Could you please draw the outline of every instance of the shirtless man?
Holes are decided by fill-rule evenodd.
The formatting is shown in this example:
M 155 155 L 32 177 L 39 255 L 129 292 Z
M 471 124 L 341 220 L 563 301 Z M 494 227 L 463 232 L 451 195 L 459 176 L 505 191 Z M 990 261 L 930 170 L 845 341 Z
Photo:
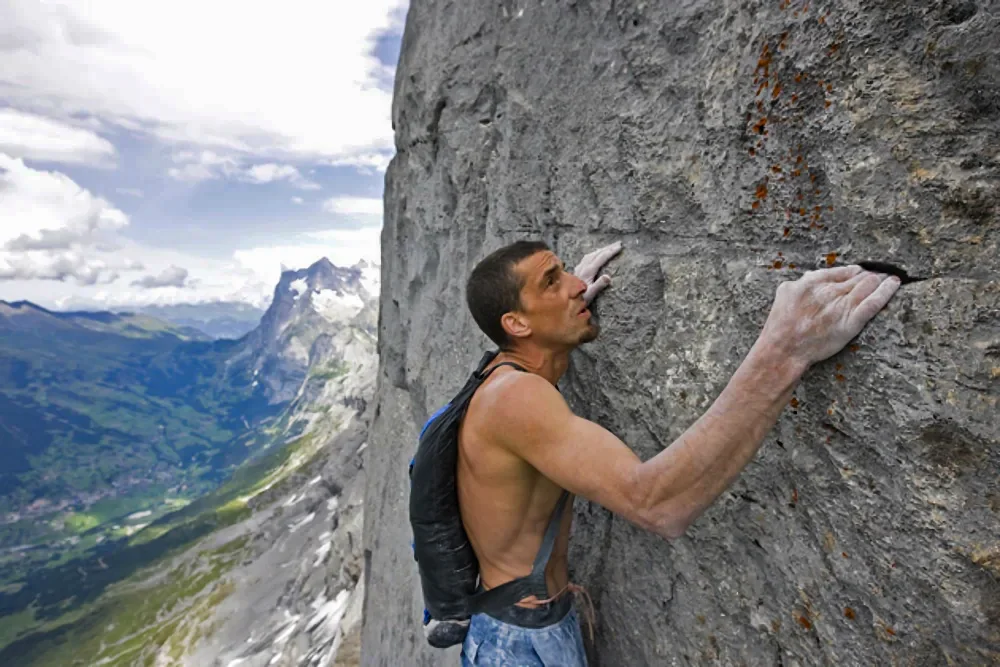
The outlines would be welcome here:
M 457 483 L 462 521 L 479 562 L 481 588 L 488 590 L 530 573 L 554 509 L 564 490 L 599 504 L 643 528 L 669 539 L 678 538 L 736 478 L 753 456 L 791 398 L 794 388 L 808 367 L 837 353 L 887 304 L 900 285 L 899 279 L 849 266 L 813 271 L 796 280 L 780 284 L 764 328 L 739 368 L 707 412 L 666 449 L 643 463 L 624 442 L 597 424 L 574 415 L 556 388 L 574 348 L 598 337 L 586 305 L 611 283 L 609 276 L 596 274 L 621 248 L 620 242 L 586 255 L 572 274 L 543 243 L 519 242 L 494 252 L 475 267 L 467 284 L 467 302 L 477 324 L 501 349 L 491 366 L 512 361 L 524 370 L 500 365 L 474 394 L 459 433 Z M 586 665 L 581 628 L 570 602 L 567 557 L 572 512 L 568 509 L 558 519 L 558 536 L 544 572 L 545 588 L 501 613 L 474 614 L 462 650 L 462 665 Z

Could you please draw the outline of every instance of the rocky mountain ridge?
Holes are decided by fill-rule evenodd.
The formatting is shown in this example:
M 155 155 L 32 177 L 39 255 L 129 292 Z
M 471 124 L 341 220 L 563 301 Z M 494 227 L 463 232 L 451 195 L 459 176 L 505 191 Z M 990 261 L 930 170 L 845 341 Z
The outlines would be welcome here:
M 315 352 L 312 347 L 350 326 L 375 336 L 378 289 L 378 266 L 364 261 L 347 268 L 336 267 L 325 257 L 305 269 L 284 271 L 275 289 L 274 296 L 258 327 L 243 339 L 243 351 L 234 357 L 233 364 L 249 361 L 253 374 L 258 377 L 272 403 L 281 403 L 292 400 L 301 386 Z

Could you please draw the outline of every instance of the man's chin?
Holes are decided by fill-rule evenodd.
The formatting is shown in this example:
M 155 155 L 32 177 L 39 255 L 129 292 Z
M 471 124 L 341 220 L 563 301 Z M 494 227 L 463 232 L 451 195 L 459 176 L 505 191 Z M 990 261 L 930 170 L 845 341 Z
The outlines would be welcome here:
M 585 331 L 581 336 L 578 343 L 580 345 L 594 341 L 598 338 L 600 331 L 600 325 L 594 323 L 590 323 Z

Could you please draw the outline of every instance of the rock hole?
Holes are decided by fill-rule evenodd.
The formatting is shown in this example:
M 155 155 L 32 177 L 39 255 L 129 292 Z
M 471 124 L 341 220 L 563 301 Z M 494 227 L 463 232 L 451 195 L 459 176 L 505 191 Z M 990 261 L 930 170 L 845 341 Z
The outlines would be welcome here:
M 972 433 L 955 423 L 944 421 L 929 424 L 921 430 L 920 439 L 923 445 L 923 456 L 932 463 L 958 472 L 976 470 L 985 457 L 988 446 Z
M 970 19 L 978 12 L 978 8 L 976 4 L 973 0 L 954 0 L 944 4 L 944 18 L 950 24 L 954 25 L 966 22 Z
M 900 278 L 901 284 L 907 284 L 926 280 L 926 278 L 909 275 L 907 271 L 903 268 L 887 262 L 866 260 L 857 262 L 857 264 L 866 270 L 896 276 Z

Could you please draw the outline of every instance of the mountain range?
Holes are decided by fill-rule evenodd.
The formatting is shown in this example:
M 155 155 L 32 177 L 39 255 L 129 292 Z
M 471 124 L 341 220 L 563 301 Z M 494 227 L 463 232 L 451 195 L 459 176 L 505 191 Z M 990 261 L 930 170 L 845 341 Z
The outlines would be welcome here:
M 0 304 L 0 516 L 0 612 L 5 630 L 0 633 L 0 664 L 52 664 L 67 636 L 78 649 L 102 633 L 78 617 L 113 618 L 124 602 L 110 591 L 125 581 L 148 582 L 150 568 L 167 567 L 166 554 L 190 558 L 192 563 L 228 563 L 226 571 L 253 567 L 270 547 L 247 537 L 267 524 L 274 536 L 292 530 L 279 519 L 287 510 L 271 507 L 280 500 L 288 508 L 310 497 L 328 502 L 346 488 L 354 489 L 353 524 L 360 526 L 360 487 L 350 485 L 360 470 L 361 418 L 374 391 L 379 266 L 364 263 L 343 269 L 323 259 L 303 270 L 284 272 L 258 325 L 240 338 L 215 340 L 198 329 L 137 313 L 57 313 L 26 302 Z M 333 530 L 295 527 L 296 539 L 320 540 L 345 563 L 350 547 L 331 549 Z M 238 594 L 240 575 L 198 591 L 194 597 Z M 357 582 L 360 554 L 355 552 L 339 593 L 341 604 Z M 304 471 L 326 471 L 332 481 L 304 489 L 293 487 Z M 168 614 L 161 609 L 130 632 L 133 639 L 155 630 Z M 183 654 L 210 651 L 192 636 L 185 639 Z M 200 555 L 195 545 L 207 542 L 231 555 Z M 163 603 L 172 605 L 187 592 L 165 592 Z M 98 641 L 92 649 L 104 659 L 111 648 Z M 319 644 L 329 649 L 337 634 L 331 631 Z M 242 632 L 241 621 L 229 621 L 229 634 Z M 330 518 L 344 514 L 332 504 Z
M 247 303 L 219 301 L 221 302 L 189 303 L 165 305 L 152 305 L 130 308 L 133 313 L 145 315 L 180 326 L 196 329 L 212 338 L 238 339 L 255 329 L 265 311 Z

